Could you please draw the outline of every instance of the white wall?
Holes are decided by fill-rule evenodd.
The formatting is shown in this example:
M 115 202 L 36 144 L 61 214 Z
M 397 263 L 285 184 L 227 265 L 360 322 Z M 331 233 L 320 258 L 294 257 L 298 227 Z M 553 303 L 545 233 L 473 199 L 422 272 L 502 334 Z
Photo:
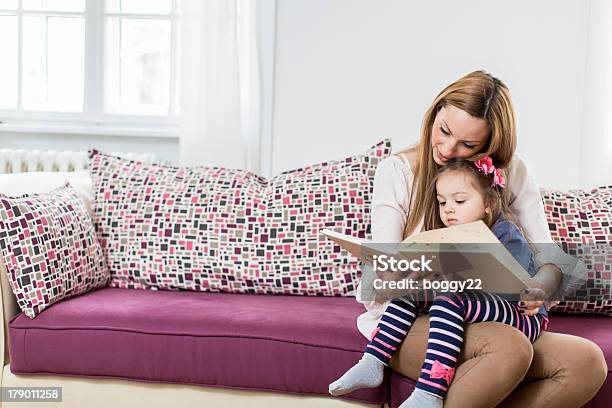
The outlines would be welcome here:
M 516 109 L 519 140 L 518 149 L 541 187 L 574 188 L 580 185 L 580 174 L 589 156 L 581 157 L 585 74 L 590 0 L 514 0 L 510 1 L 468 0 L 409 1 L 405 0 L 277 0 L 277 13 L 275 95 L 272 173 L 361 151 L 382 138 L 391 137 L 395 149 L 414 143 L 417 139 L 423 114 L 437 93 L 450 82 L 475 69 L 486 69 L 509 85 Z M 612 174 L 608 173 L 605 179 L 612 183 Z
M 584 111 L 581 137 L 580 156 L 580 183 L 586 187 L 597 185 L 612 184 L 612 18 L 612 2 L 608 0 L 590 0 L 589 25 L 586 58 L 584 97 Z
M 395 150 L 416 142 L 423 114 L 436 94 L 446 85 L 466 73 L 476 69 L 485 69 L 500 78 L 509 86 L 516 107 L 519 142 L 518 149 L 540 186 L 568 189 L 612 183 L 612 164 L 606 164 L 606 159 L 612 156 L 612 126 L 610 96 L 604 89 L 612 87 L 610 53 L 612 49 L 612 6 L 608 0 L 437 0 L 433 1 L 399 0 L 276 0 L 276 34 L 273 49 L 266 43 L 263 70 L 274 74 L 273 87 L 264 82 L 264 101 L 272 101 L 271 124 L 264 121 L 265 139 L 273 141 L 262 146 L 262 173 L 266 175 L 360 152 L 381 139 L 391 137 Z M 104 150 L 150 153 L 165 160 L 177 162 L 179 158 L 179 139 L 100 136 L 18 135 L 0 134 L 0 147 L 51 149 L 86 149 L 94 146 Z

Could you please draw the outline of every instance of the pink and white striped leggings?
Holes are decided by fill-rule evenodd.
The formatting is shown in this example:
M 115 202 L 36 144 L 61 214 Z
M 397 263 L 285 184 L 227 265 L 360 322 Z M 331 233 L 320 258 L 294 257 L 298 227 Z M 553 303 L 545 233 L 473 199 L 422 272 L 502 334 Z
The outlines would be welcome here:
M 463 343 L 463 323 L 498 322 L 513 326 L 525 334 L 532 343 L 536 341 L 541 331 L 546 329 L 549 319 L 541 313 L 531 317 L 523 313 L 516 302 L 505 300 L 497 295 L 484 292 L 458 292 L 440 294 L 430 293 L 423 298 L 432 300 L 417 301 L 409 300 L 408 296 L 392 300 L 386 309 L 366 348 L 365 352 L 374 356 L 387 366 L 393 354 L 407 335 L 413 323 L 419 314 L 429 312 L 430 329 L 427 352 L 416 387 L 422 390 L 444 398 L 454 375 L 454 368 Z

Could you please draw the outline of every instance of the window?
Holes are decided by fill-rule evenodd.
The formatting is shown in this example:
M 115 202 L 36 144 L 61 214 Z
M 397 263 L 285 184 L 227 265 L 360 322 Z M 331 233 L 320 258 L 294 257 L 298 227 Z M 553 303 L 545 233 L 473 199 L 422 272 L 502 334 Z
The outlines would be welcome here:
M 180 21 L 179 0 L 0 0 L 0 52 L 3 57 L 0 66 L 0 119 L 9 124 L 13 121 L 41 121 L 94 127 L 115 126 L 167 126 L 169 130 L 177 125 L 180 112 L 179 102 L 180 44 Z

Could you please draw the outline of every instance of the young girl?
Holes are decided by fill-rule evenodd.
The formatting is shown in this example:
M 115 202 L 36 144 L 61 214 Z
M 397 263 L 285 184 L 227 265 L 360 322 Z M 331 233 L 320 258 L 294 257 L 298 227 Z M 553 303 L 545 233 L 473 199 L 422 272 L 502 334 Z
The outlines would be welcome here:
M 401 404 L 400 408 L 442 407 L 444 397 L 453 378 L 455 365 L 463 344 L 463 324 L 490 321 L 508 324 L 523 332 L 533 344 L 548 323 L 546 309 L 542 306 L 537 315 L 531 316 L 524 314 L 518 304 L 486 292 L 451 292 L 435 295 L 433 301 L 415 302 L 406 297 L 393 299 L 387 307 L 365 350 L 361 360 L 336 381 L 329 385 L 329 393 L 335 396 L 346 394 L 360 388 L 377 387 L 382 383 L 384 370 L 392 356 L 406 336 L 418 314 L 428 312 L 430 325 L 427 353 L 413 394 Z M 456 159 L 439 168 L 427 195 L 432 204 L 425 214 L 423 227 L 427 230 L 483 220 L 529 274 L 533 277 L 536 273 L 532 252 L 520 230 L 512 220 L 503 188 L 505 183 L 502 172 L 493 166 L 492 159 L 487 156 L 475 162 Z

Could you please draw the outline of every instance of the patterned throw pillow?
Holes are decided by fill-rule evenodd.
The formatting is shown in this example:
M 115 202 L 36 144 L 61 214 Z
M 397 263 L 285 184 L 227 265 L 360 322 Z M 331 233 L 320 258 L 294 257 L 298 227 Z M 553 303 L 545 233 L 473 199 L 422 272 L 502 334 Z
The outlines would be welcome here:
M 329 228 L 338 232 L 365 238 L 369 238 L 370 206 L 375 171 L 379 162 L 391 153 L 390 140 L 384 140 L 362 154 L 286 172 L 267 179 L 246 171 L 216 167 L 183 167 L 141 163 L 103 154 L 93 149 L 90 153 L 90 168 L 94 192 L 93 217 L 98 237 L 108 260 L 112 278 L 111 286 L 124 288 L 181 289 L 219 292 L 340 296 L 352 296 L 360 273 L 359 261 L 319 233 L 321 229 Z
M 542 190 L 541 193 L 552 237 L 566 253 L 584 261 L 588 272 L 586 286 L 580 289 L 572 296 L 568 297 L 558 305 L 553 307 L 554 311 L 574 313 L 594 313 L 612 316 L 612 186 L 604 186 L 589 191 L 575 190 L 567 192 L 552 190 Z
M 21 309 L 29 318 L 33 318 L 49 306 L 63 299 L 87 292 L 95 288 L 107 286 L 110 277 L 106 262 L 96 236 L 91 219 L 78 193 L 66 182 L 64 186 L 46 193 L 9 197 L 0 193 L 0 252 L 3 257 L 6 271 L 11 288 Z

